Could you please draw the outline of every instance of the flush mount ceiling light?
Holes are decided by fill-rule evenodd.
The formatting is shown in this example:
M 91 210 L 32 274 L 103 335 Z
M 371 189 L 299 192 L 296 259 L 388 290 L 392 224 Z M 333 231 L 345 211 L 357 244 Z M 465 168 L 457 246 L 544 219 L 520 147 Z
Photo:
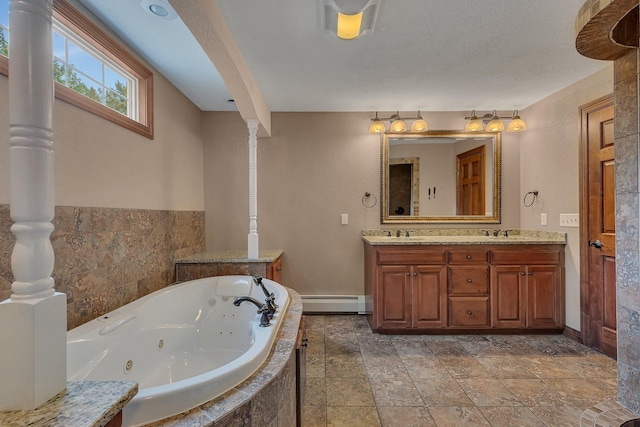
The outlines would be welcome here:
M 389 117 L 379 117 L 377 111 L 374 118 L 371 119 L 371 123 L 369 127 L 369 133 L 382 133 L 386 131 L 386 127 L 383 121 L 389 121 L 390 123 L 389 131 L 396 133 L 407 132 L 407 125 L 405 120 L 414 120 L 411 126 L 411 132 L 417 133 L 418 132 L 423 132 L 428 130 L 428 124 L 417 111 L 416 117 L 408 117 L 402 118 L 398 112 L 397 112 Z
M 358 1 L 350 0 L 319 0 L 322 29 L 326 32 L 330 32 L 337 35 L 340 39 L 349 40 L 354 39 L 362 35 L 372 33 L 376 21 L 380 0 L 362 0 Z
M 503 121 L 504 120 L 510 120 L 510 121 L 507 127 L 507 132 L 520 132 L 526 130 L 526 124 L 518 114 L 516 109 L 511 117 L 506 117 L 498 116 L 495 109 L 491 113 L 487 113 L 480 117 L 477 116 L 474 109 L 470 116 L 464 118 L 469 122 L 466 122 L 465 131 L 473 132 L 477 132 L 481 131 L 485 128 L 484 124 L 486 124 L 486 131 L 493 132 L 498 132 L 503 131 L 505 127 Z
M 149 13 L 155 18 L 159 18 L 165 20 L 171 20 L 176 18 L 177 14 L 174 10 L 166 0 L 142 0 L 141 5 L 144 10 Z

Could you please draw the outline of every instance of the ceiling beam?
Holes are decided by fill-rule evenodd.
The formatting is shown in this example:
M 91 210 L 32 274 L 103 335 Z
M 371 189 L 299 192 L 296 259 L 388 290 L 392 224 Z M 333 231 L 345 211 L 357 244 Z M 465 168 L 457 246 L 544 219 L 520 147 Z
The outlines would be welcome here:
M 259 121 L 258 137 L 271 136 L 271 112 L 232 36 L 215 0 L 169 0 L 171 5 L 191 32 L 218 71 L 234 100 L 240 114 L 245 121 L 254 119 Z

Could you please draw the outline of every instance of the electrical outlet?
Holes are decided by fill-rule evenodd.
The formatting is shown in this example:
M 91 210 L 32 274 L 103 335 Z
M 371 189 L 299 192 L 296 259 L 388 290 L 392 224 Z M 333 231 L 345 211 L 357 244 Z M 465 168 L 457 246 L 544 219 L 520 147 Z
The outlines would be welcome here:
M 579 214 L 560 214 L 560 224 L 558 224 L 562 227 L 579 227 Z
M 544 226 L 546 226 L 548 222 L 547 221 L 547 213 L 541 213 L 540 220 L 540 224 Z

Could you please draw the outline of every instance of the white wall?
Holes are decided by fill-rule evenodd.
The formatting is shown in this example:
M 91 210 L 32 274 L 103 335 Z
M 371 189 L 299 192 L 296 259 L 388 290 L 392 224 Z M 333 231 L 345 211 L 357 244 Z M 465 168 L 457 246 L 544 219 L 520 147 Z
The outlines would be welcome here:
M 613 69 L 611 65 L 597 73 L 521 111 L 521 116 L 527 121 L 527 131 L 521 134 L 520 143 L 520 174 L 521 200 L 527 191 L 539 190 L 538 199 L 532 207 L 526 209 L 520 201 L 521 228 L 567 232 L 566 259 L 566 325 L 580 331 L 580 253 L 579 228 L 559 227 L 559 213 L 579 213 L 579 180 L 580 106 L 613 92 Z M 540 213 L 548 213 L 548 226 L 540 226 Z
M 56 99 L 54 107 L 55 205 L 72 206 L 181 210 L 204 210 L 202 116 L 200 110 L 160 74 L 154 71 L 154 106 L 155 140 L 148 139 L 67 103 Z M 0 204 L 9 203 L 9 168 L 8 78 L 0 74 Z M 80 4 L 73 0 L 74 6 L 91 16 Z M 104 29 L 104 25 L 93 19 Z
M 380 136 L 367 133 L 372 113 L 274 113 L 272 117 L 272 138 L 258 138 L 258 227 L 261 249 L 284 249 L 283 283 L 305 295 L 341 295 L 364 294 L 363 245 L 359 234 L 363 228 L 414 229 L 430 226 L 412 226 L 380 225 Z M 248 131 L 238 113 L 204 112 L 205 164 L 205 206 L 208 249 L 246 249 L 248 226 Z M 503 227 L 517 228 L 519 224 L 520 155 L 517 135 L 505 134 L 503 156 Z M 422 113 L 432 130 L 462 129 L 465 123 L 464 112 Z M 378 205 L 372 209 L 363 208 L 360 200 L 366 191 L 378 196 Z M 349 225 L 340 225 L 341 213 L 349 213 Z M 478 224 L 477 228 L 489 228 Z

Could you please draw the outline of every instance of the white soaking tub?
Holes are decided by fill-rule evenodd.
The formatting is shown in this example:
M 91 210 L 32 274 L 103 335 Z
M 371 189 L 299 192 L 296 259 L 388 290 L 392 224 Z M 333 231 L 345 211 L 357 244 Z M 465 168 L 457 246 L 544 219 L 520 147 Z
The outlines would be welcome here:
M 258 369 L 268 356 L 289 303 L 287 289 L 272 280 L 262 279 L 268 291 L 275 294 L 275 302 L 279 307 L 268 327 L 259 327 L 261 317 L 256 306 L 248 301 L 234 307 L 235 298 L 248 295 L 263 303 L 266 297 L 260 287 L 254 284 L 251 276 L 219 276 L 177 284 L 150 294 L 68 332 L 67 353 L 68 381 L 120 380 L 139 382 L 139 392 L 123 411 L 123 426 L 140 425 L 181 413 L 217 397 L 240 383 Z

